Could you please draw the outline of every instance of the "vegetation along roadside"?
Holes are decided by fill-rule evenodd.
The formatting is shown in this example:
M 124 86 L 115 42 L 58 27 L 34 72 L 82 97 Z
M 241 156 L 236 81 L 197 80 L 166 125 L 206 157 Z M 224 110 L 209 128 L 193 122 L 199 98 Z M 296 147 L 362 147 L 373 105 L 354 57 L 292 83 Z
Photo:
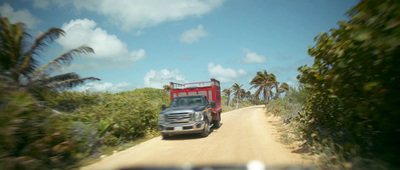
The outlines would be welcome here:
M 400 149 L 398 144 L 400 140 L 400 128 L 398 124 L 400 117 L 399 101 L 400 89 L 400 70 L 398 66 L 400 62 L 400 19 L 400 1 L 363 1 L 348 11 L 349 21 L 342 21 L 338 22 L 339 27 L 328 32 L 324 32 L 315 37 L 316 45 L 309 47 L 308 53 L 314 58 L 314 64 L 310 66 L 303 66 L 299 68 L 301 74 L 297 77 L 301 83 L 296 93 L 290 93 L 286 98 L 273 101 L 267 106 L 268 110 L 274 114 L 280 115 L 285 122 L 293 125 L 299 136 L 307 142 L 303 144 L 321 157 L 322 168 L 327 169 L 396 169 L 400 167 L 399 161 Z

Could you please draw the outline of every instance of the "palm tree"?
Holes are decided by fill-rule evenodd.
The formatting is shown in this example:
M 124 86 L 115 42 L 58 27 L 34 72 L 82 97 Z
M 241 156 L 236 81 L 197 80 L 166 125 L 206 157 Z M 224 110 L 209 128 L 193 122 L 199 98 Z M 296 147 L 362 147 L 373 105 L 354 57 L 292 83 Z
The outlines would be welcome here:
M 232 86 L 232 88 L 235 93 L 234 94 L 237 98 L 237 107 L 235 108 L 238 108 L 239 100 L 241 89 L 243 85 L 244 84 L 240 85 L 236 83 Z
M 246 91 L 243 89 L 241 89 L 240 92 L 240 97 L 241 101 L 245 100 L 246 98 Z
M 276 78 L 275 75 L 271 74 L 268 74 L 266 70 L 262 71 L 264 72 L 259 71 L 255 77 L 251 80 L 250 85 L 252 85 L 251 89 L 253 88 L 257 88 L 257 90 L 255 93 L 256 96 L 259 97 L 261 93 L 262 94 L 264 99 L 264 104 L 267 105 L 269 101 L 270 96 L 272 96 L 272 92 L 271 90 L 276 82 Z
M 259 100 L 260 101 L 259 97 L 254 94 L 250 94 L 249 99 L 249 101 L 253 104 L 259 104 Z
M 223 94 L 227 97 L 227 101 L 226 105 L 229 106 L 230 98 L 232 91 L 229 87 L 228 89 L 225 89 L 223 90 Z
M 11 24 L 7 18 L 1 17 L 0 20 L 0 79 L 18 86 L 23 87 L 36 96 L 40 98 L 40 93 L 46 91 L 58 91 L 67 88 L 71 88 L 84 83 L 89 80 L 101 80 L 94 77 L 81 78 L 78 74 L 72 72 L 58 75 L 53 74 L 55 69 L 60 69 L 62 66 L 69 65 L 74 57 L 80 54 L 94 53 L 93 49 L 87 46 L 82 46 L 68 51 L 55 58 L 46 64 L 40 67 L 38 59 L 46 47 L 57 38 L 64 35 L 65 33 L 62 29 L 56 28 L 51 28 L 46 32 L 39 35 L 29 47 L 26 40 L 30 36 L 26 31 L 22 23 Z
M 289 85 L 287 83 L 283 83 L 283 84 L 278 87 L 280 88 L 277 88 L 277 90 L 276 94 L 274 98 L 279 98 L 281 93 L 285 92 L 285 98 L 286 96 L 289 91 Z
M 270 97 L 269 101 L 275 98 L 273 98 L 274 95 L 272 91 L 272 89 L 276 88 L 275 89 L 277 94 L 278 92 L 278 87 L 280 83 L 276 80 L 276 76 L 272 73 L 268 75 L 269 83 L 270 81 L 269 90 L 269 97 Z

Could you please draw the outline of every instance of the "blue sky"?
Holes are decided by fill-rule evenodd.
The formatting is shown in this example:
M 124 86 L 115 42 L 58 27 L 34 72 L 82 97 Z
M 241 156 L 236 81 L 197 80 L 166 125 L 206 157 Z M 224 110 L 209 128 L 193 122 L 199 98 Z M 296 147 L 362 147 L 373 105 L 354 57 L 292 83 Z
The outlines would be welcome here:
M 306 64 L 311 65 L 313 60 L 307 53 L 308 46 L 315 44 L 313 40 L 315 36 L 332 28 L 336 28 L 338 21 L 347 19 L 345 13 L 360 1 L 358 0 L 200 0 L 67 0 L 0 0 L 0 13 L 12 22 L 24 22 L 33 37 L 52 27 L 63 28 L 67 35 L 59 39 L 43 53 L 43 63 L 70 49 L 85 45 L 91 46 L 95 51 L 95 55 L 82 55 L 74 60 L 71 65 L 59 72 L 78 72 L 82 77 L 93 76 L 103 80 L 96 82 L 91 82 L 75 89 L 82 90 L 118 92 L 137 88 L 148 87 L 160 88 L 171 81 L 180 83 L 200 81 L 207 81 L 211 78 L 215 78 L 221 81 L 223 88 L 229 88 L 233 83 L 243 84 L 245 89 L 249 90 L 251 78 L 259 71 L 265 70 L 276 75 L 279 82 L 286 82 L 292 85 L 297 84 L 298 67 Z

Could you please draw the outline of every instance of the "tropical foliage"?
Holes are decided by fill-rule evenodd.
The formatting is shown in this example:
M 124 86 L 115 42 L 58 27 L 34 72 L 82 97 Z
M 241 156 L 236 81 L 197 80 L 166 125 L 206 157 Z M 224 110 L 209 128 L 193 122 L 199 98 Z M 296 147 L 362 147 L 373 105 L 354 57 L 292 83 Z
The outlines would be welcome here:
M 111 147 L 126 143 L 139 138 L 157 133 L 157 127 L 158 115 L 161 110 L 161 105 L 169 103 L 169 95 L 164 90 L 148 88 L 123 92 L 115 94 L 100 92 L 72 92 L 66 91 L 58 93 L 48 93 L 44 95 L 46 107 L 51 109 L 45 109 L 36 105 L 37 101 L 30 93 L 20 90 L 14 90 L 2 84 L 0 91 L 0 105 L 8 107 L 0 107 L 1 118 L 0 131 L 0 150 L 2 154 L 0 157 L 0 169 L 39 169 L 72 168 L 81 160 L 90 156 L 98 157 L 103 147 Z
M 226 106 L 229 106 L 230 99 L 232 91 L 229 87 L 228 89 L 225 89 L 222 91 L 223 95 L 227 97 Z
M 108 145 L 116 145 L 121 142 L 125 142 L 139 138 L 157 131 L 158 115 L 163 104 L 167 105 L 169 102 L 169 94 L 160 89 L 146 88 L 131 91 L 127 91 L 114 94 L 101 92 L 94 93 L 88 92 L 64 92 L 60 93 L 56 96 L 48 96 L 48 101 L 52 100 L 47 104 L 52 108 L 56 108 L 72 114 L 73 120 L 89 125 L 95 129 L 101 143 Z M 115 139 L 115 141 L 110 143 L 110 138 Z
M 76 86 L 90 80 L 100 80 L 93 77 L 82 78 L 76 73 L 55 74 L 55 70 L 67 65 L 79 54 L 93 53 L 92 48 L 85 46 L 70 50 L 41 66 L 40 59 L 44 58 L 42 54 L 47 46 L 57 38 L 65 34 L 63 30 L 56 28 L 52 28 L 37 37 L 30 46 L 27 34 L 22 23 L 12 24 L 5 18 L 1 18 L 0 23 L 0 131 L 0 169 L 58 169 L 73 168 L 77 162 L 89 156 L 98 154 L 104 146 L 115 146 L 120 143 L 127 142 L 156 132 L 158 115 L 161 109 L 161 105 L 169 103 L 169 96 L 164 90 L 160 90 L 148 88 L 114 94 L 108 93 L 70 92 L 65 90 Z
M 282 93 L 285 93 L 285 97 L 289 92 L 289 88 L 290 89 L 288 84 L 287 83 L 283 83 L 278 87 L 280 88 L 277 88 L 279 83 L 277 82 L 276 86 L 275 89 L 276 87 L 276 92 L 274 97 L 273 98 L 274 100 L 279 98 Z
M 240 96 L 240 92 L 242 91 L 243 84 L 240 85 L 236 83 L 233 85 L 232 84 L 232 89 L 234 93 L 234 96 L 236 96 L 236 108 L 240 107 L 238 105 L 240 100 L 241 100 Z
M 163 88 L 165 91 L 169 93 L 171 89 L 171 85 L 164 85 Z
M 265 69 L 263 72 L 259 71 L 255 77 L 251 80 L 250 85 L 252 85 L 251 89 L 252 88 L 256 88 L 257 89 L 255 93 L 256 97 L 257 96 L 263 95 L 262 96 L 264 100 L 264 104 L 266 105 L 269 103 L 270 99 L 270 98 L 273 95 L 272 88 L 278 88 L 277 85 L 278 83 L 274 74 L 268 74 L 268 73 Z
M 74 57 L 80 54 L 93 53 L 93 49 L 87 46 L 82 46 L 71 50 L 55 58 L 43 66 L 40 66 L 39 59 L 40 55 L 49 44 L 59 37 L 65 34 L 63 30 L 56 28 L 51 28 L 46 32 L 38 36 L 30 46 L 27 45 L 29 34 L 26 32 L 22 23 L 12 24 L 9 22 L 7 18 L 0 18 L 0 25 L 0 79 L 20 87 L 24 87 L 28 91 L 35 95 L 36 97 L 40 97 L 40 94 L 45 91 L 56 91 L 74 87 L 89 80 L 100 80 L 97 78 L 91 77 L 81 78 L 77 73 L 67 73 L 56 75 L 54 75 L 54 70 L 70 64 L 70 63 Z
M 53 71 L 69 64 L 77 54 L 94 53 L 90 47 L 84 46 L 71 50 L 55 58 L 45 65 L 41 66 L 39 61 L 41 54 L 48 45 L 60 36 L 64 35 L 64 31 L 57 28 L 52 28 L 40 35 L 30 44 L 28 40 L 29 35 L 25 30 L 23 23 L 11 24 L 6 17 L 0 19 L 0 99 L 0 169 L 49 169 L 61 167 L 67 167 L 77 160 L 82 159 L 81 154 L 73 154 L 82 152 L 82 142 L 71 129 L 74 125 L 68 116 L 63 115 L 56 111 L 48 108 L 45 104 L 44 95 L 51 93 L 55 95 L 59 91 L 76 86 L 90 80 L 100 80 L 93 77 L 81 78 L 75 73 L 68 73 L 55 75 Z
M 303 111 L 302 108 L 305 104 L 308 98 L 309 94 L 304 84 L 299 84 L 299 86 L 295 87 L 289 87 L 287 88 L 291 90 L 287 90 L 286 95 L 284 98 L 275 98 L 277 99 L 271 101 L 267 106 L 267 111 L 277 116 L 281 116 L 282 120 L 286 123 L 290 123 L 295 120 L 299 117 L 299 113 Z M 282 90 L 284 89 L 279 89 Z
M 399 161 L 400 149 L 400 127 L 397 122 L 400 118 L 400 109 L 398 105 L 400 101 L 400 66 L 400 19 L 400 1 L 362 1 L 347 13 L 351 20 L 338 22 L 339 27 L 318 35 L 315 39 L 316 45 L 309 48 L 308 53 L 315 58 L 313 66 L 303 66 L 298 69 L 302 73 L 297 77 L 305 86 L 310 95 L 303 112 L 301 112 L 299 120 L 304 137 L 309 140 L 311 145 L 320 150 L 327 150 L 340 156 L 332 155 L 345 161 L 351 162 L 352 166 L 365 169 L 375 169 L 374 165 L 380 161 L 388 163 L 394 167 L 400 167 Z

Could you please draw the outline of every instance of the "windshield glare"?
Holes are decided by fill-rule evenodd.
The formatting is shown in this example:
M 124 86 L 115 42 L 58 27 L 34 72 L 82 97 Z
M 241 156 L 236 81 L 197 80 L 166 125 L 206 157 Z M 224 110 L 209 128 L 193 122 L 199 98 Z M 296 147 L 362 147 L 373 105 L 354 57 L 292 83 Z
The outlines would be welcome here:
M 204 102 L 202 97 L 200 96 L 196 96 L 192 97 L 188 97 L 178 98 L 174 98 L 171 104 L 172 107 L 176 107 L 193 106 L 202 106 Z

